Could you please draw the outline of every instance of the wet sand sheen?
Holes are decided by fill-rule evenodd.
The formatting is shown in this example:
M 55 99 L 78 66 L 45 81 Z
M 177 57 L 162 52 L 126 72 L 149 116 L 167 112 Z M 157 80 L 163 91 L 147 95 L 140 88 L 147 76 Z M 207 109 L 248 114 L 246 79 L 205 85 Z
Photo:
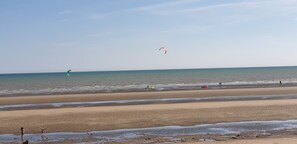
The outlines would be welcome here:
M 103 101 L 81 102 L 74 102 L 52 103 L 30 104 L 3 105 L 0 105 L 0 110 L 18 110 L 37 109 L 60 108 L 67 107 L 81 107 L 102 106 L 107 106 L 128 105 L 139 105 L 144 104 L 173 103 L 181 103 L 200 102 L 204 102 L 225 101 L 235 101 L 262 100 L 267 100 L 288 99 L 297 99 L 297 94 L 288 94 L 286 95 L 263 95 L 253 96 L 255 95 L 249 96 L 214 96 L 210 97 L 188 98 L 173 98 L 153 99 L 131 100 L 123 100 Z
M 243 138 L 247 135 L 255 135 L 260 136 L 267 135 L 271 136 L 271 133 L 278 134 L 284 132 L 288 132 L 297 129 L 297 120 L 288 120 L 286 121 L 256 121 L 240 122 L 222 123 L 210 124 L 206 124 L 191 126 L 176 126 L 154 127 L 148 128 L 126 129 L 121 129 L 105 131 L 79 132 L 74 133 L 72 132 L 48 133 L 43 136 L 46 136 L 48 142 L 55 141 L 59 140 L 60 142 L 71 139 L 80 140 L 85 139 L 98 141 L 98 143 L 105 142 L 118 142 L 127 139 L 136 141 L 142 137 L 153 137 L 157 136 L 160 138 L 175 139 L 172 137 L 179 136 L 186 136 L 184 135 L 193 136 L 200 136 L 207 135 L 209 136 L 208 140 L 216 141 L 219 138 L 209 138 L 214 136 L 223 135 L 230 137 L 234 136 Z M 13 142 L 17 140 L 20 140 L 19 136 L 10 134 L 0 134 L 0 142 Z M 43 139 L 40 134 L 26 134 L 26 138 L 33 142 L 37 142 Z
M 293 137 L 289 137 L 287 138 L 269 138 L 257 139 L 241 140 L 235 140 L 225 141 L 215 142 L 211 142 L 211 144 L 296 144 L 297 140 L 297 138 Z M 189 143 L 182 143 L 185 144 L 210 144 L 210 142 L 191 142 Z
M 69 102 L 83 102 L 100 101 L 123 100 L 147 99 L 166 98 L 193 98 L 217 96 L 235 96 L 258 95 L 269 95 L 292 94 L 297 94 L 297 87 L 276 87 L 274 88 L 260 88 L 238 89 L 226 89 L 204 90 L 198 90 L 176 91 L 152 92 L 139 92 L 117 93 L 111 93 L 89 94 L 83 94 L 51 95 L 45 96 L 47 95 L 41 96 L 18 96 L 0 97 L 0 105 L 19 104 L 35 104 L 46 103 Z
M 261 101 L 243 101 L 221 102 L 188 103 L 172 104 L 159 104 L 143 105 L 121 106 L 111 106 L 79 108 L 65 108 L 55 109 L 33 110 L 3 111 L 0 112 L 0 117 L 1 121 L 0 126 L 0 134 L 13 133 L 18 134 L 20 126 L 26 127 L 27 132 L 34 133 L 39 133 L 39 128 L 44 127 L 48 128 L 47 132 L 77 132 L 118 129 L 133 128 L 154 127 L 158 126 L 179 125 L 183 126 L 209 123 L 228 122 L 254 120 L 276 120 L 297 119 L 297 100 L 263 100 Z

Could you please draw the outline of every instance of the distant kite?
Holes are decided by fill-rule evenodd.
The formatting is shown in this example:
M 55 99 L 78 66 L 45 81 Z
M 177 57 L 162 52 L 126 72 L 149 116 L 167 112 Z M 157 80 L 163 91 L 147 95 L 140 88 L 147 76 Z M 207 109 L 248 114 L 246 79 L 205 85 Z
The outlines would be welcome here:
M 158 49 L 160 50 L 158 51 L 163 50 L 164 50 L 164 54 L 167 54 L 167 50 L 168 52 L 167 48 L 163 47 L 162 47 Z
M 67 72 L 67 76 L 70 77 L 70 72 L 73 70 L 69 69 Z

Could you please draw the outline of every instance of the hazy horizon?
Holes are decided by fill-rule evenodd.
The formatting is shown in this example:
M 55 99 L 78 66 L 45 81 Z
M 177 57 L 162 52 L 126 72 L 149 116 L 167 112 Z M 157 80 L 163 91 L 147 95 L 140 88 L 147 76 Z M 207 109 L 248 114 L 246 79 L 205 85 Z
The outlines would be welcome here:
M 163 71 L 170 70 L 195 70 L 212 69 L 240 69 L 257 68 L 272 68 L 293 67 L 297 67 L 297 66 L 293 65 L 291 66 L 263 66 L 245 67 L 216 67 L 206 68 L 208 67 L 202 68 L 183 68 L 161 69 L 131 69 L 113 70 L 100 70 L 84 71 L 80 71 L 72 70 L 71 68 L 71 73 L 80 72 L 116 72 L 134 71 L 160 71 L 165 70 Z M 38 72 L 34 72 L 16 73 L 0 73 L 1 74 L 34 74 L 51 73 L 66 73 L 67 71 L 67 70 L 65 71 L 58 71 Z

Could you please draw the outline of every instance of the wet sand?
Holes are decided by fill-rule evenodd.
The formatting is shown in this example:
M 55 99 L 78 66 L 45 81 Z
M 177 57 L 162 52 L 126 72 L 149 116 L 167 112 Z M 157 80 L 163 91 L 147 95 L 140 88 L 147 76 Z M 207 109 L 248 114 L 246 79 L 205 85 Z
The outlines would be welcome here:
M 297 99 L 280 99 L 276 100 L 222 101 L 179 103 L 140 104 L 133 105 L 111 106 L 103 106 L 81 107 L 70 108 L 64 107 L 53 109 L 51 108 L 41 109 L 12 110 L 8 111 L 4 110 L 0 111 L 0 134 L 19 134 L 20 127 L 25 127 L 27 133 L 40 133 L 40 127 L 47 128 L 46 133 L 63 132 L 85 132 L 106 130 L 153 127 L 166 126 L 189 126 L 201 124 L 208 124 L 226 122 L 253 121 L 276 120 L 284 120 L 297 119 Z M 154 92 L 113 93 L 97 94 L 54 95 L 44 96 L 26 96 L 0 97 L 0 105 L 17 104 L 34 104 L 54 102 L 76 102 L 116 100 L 150 99 L 155 98 L 184 98 L 203 97 L 226 96 L 268 95 L 289 94 L 297 94 L 297 87 L 288 87 L 284 88 L 264 88 L 242 89 L 210 90 L 203 90 Z
M 291 137 L 295 137 L 297 133 L 297 120 L 289 120 L 285 121 L 254 121 L 242 122 L 220 123 L 212 124 L 181 127 L 182 126 L 173 126 L 137 129 L 128 129 L 104 131 L 100 131 L 73 133 L 45 133 L 42 138 L 40 134 L 26 134 L 24 138 L 28 140 L 32 143 L 35 143 L 45 141 L 48 143 L 57 143 L 57 139 L 59 143 L 81 143 L 85 142 L 100 143 L 120 143 L 124 144 L 137 143 L 178 143 L 182 142 L 186 143 L 195 142 L 208 143 L 212 142 L 213 143 L 225 141 L 232 141 L 236 140 L 237 143 L 243 140 L 272 138 Z M 8 134 L 2 135 L 0 133 L 0 142 L 13 142 L 20 141 L 20 137 L 17 135 Z
M 208 135 L 204 136 L 200 135 L 191 135 L 179 137 L 143 137 L 140 139 L 123 142 L 121 142 L 121 144 L 140 143 L 172 143 L 193 144 L 296 144 L 297 138 L 296 139 L 296 134 L 288 133 L 283 134 L 279 133 L 276 133 L 272 135 L 259 135 L 255 133 L 250 133 L 247 135 L 241 135 L 240 137 L 236 137 L 236 135 L 230 135 L 226 136 L 218 135 Z M 112 143 L 117 144 L 117 142 Z
M 286 138 L 270 138 L 256 139 L 240 140 L 231 140 L 227 141 L 213 142 L 197 142 L 183 143 L 186 144 L 296 144 L 297 142 L 297 138 L 295 137 L 290 137 Z
M 7 110 L 18 110 L 39 109 L 60 108 L 71 107 L 82 107 L 103 106 L 109 106 L 130 105 L 139 105 L 150 104 L 154 104 L 163 103 L 161 104 L 170 103 L 181 103 L 202 102 L 208 102 L 229 101 L 239 101 L 260 100 L 271 100 L 292 99 L 297 99 L 297 94 L 284 94 L 282 95 L 267 95 L 235 96 L 218 96 L 191 98 L 163 98 L 151 99 L 129 100 L 124 100 L 102 101 L 80 102 L 64 102 L 52 103 L 30 104 L 16 104 L 4 105 L 0 105 L 0 111 Z
M 224 96 L 235 96 L 258 95 L 268 95 L 291 94 L 297 94 L 297 87 L 274 87 L 272 88 L 257 88 L 235 89 L 230 89 L 198 90 L 174 91 L 152 92 L 137 92 L 115 93 L 109 93 L 87 94 L 76 94 L 54 95 L 30 96 L 14 96 L 0 97 L 0 105 L 17 104 L 34 104 L 47 103 L 70 102 L 83 102 L 100 101 L 123 100 L 134 100 L 162 98 L 197 98 L 201 97 Z

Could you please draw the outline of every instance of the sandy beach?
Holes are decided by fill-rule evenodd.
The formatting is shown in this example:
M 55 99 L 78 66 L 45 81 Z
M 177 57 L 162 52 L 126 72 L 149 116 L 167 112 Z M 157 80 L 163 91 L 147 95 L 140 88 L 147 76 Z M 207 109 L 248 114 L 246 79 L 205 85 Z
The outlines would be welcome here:
M 297 94 L 297 87 L 275 87 L 271 88 L 257 88 L 235 89 L 225 89 L 203 90 L 197 90 L 175 91 L 149 92 L 136 92 L 114 93 L 109 93 L 87 94 L 76 94 L 54 95 L 30 96 L 16 96 L 0 97 L 0 105 L 15 104 L 34 104 L 43 103 L 66 102 L 74 102 L 97 101 L 120 100 L 145 99 L 162 98 L 184 98 L 201 97 L 224 96 L 234 96 L 257 95 L 267 95 L 290 94 Z
M 98 107 L 78 108 L 69 108 L 37 110 L 0 111 L 0 118 L 2 122 L 0 125 L 0 133 L 4 134 L 7 133 L 18 133 L 21 126 L 26 127 L 27 131 L 33 133 L 39 133 L 39 127 L 44 127 L 48 128 L 47 132 L 75 132 L 103 130 L 151 127 L 173 125 L 190 125 L 210 123 L 240 121 L 257 120 L 276 120 L 297 119 L 297 100 L 265 100 L 261 101 L 249 101 L 227 102 L 188 103 L 186 104 L 162 104 L 127 106 Z
M 25 127 L 27 133 L 37 134 L 40 133 L 40 128 L 47 128 L 46 133 L 61 132 L 88 132 L 93 131 L 151 127 L 168 126 L 176 125 L 181 126 L 189 126 L 201 124 L 208 124 L 226 122 L 255 121 L 286 120 L 297 119 L 297 99 L 287 99 L 267 100 L 234 101 L 190 102 L 192 103 L 160 103 L 156 104 L 111 106 L 79 107 L 64 107 L 52 109 L 51 108 L 45 109 L 5 110 L 0 111 L 0 134 L 19 134 L 20 127 Z M 152 92 L 147 92 L 100 94 L 53 95 L 45 96 L 30 96 L 0 97 L 0 104 L 33 104 L 53 102 L 62 102 L 85 101 L 136 99 L 167 98 L 218 96 L 272 95 L 285 94 L 297 94 L 297 88 L 293 87 L 285 88 L 264 88 L 242 89 L 212 90 Z M 253 140 L 243 140 L 239 143 L 246 144 L 253 143 Z M 294 141 L 290 138 L 284 138 L 279 141 Z M 236 143 L 239 141 L 230 141 L 230 143 Z M 264 139 L 263 144 L 268 142 Z M 220 144 L 225 142 L 215 142 Z M 277 141 L 279 139 L 272 139 Z

